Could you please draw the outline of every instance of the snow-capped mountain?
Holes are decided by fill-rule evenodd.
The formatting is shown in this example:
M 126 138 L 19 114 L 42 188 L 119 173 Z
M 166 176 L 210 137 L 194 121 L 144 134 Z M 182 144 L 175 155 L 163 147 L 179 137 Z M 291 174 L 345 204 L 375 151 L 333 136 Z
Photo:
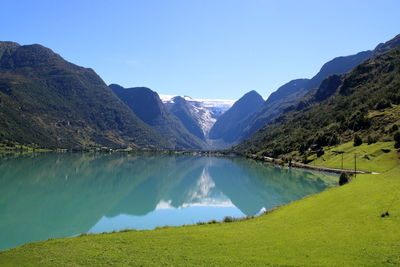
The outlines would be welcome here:
M 209 131 L 216 121 L 218 117 L 222 115 L 226 111 L 235 103 L 235 100 L 211 99 L 196 99 L 186 96 L 162 95 L 161 93 L 160 97 L 163 102 L 175 116 L 179 118 L 188 130 L 188 131 L 204 140 L 208 138 Z

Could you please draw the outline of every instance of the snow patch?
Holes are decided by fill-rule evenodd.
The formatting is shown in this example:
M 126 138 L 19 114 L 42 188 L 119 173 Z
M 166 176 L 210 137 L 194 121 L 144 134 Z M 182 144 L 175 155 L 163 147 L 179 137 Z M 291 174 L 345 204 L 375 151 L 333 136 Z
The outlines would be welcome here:
M 221 99 L 198 99 L 192 98 L 188 96 L 180 96 L 185 99 L 190 106 L 190 111 L 193 118 L 195 118 L 198 123 L 202 129 L 205 136 L 208 137 L 209 131 L 216 121 L 218 117 L 228 110 L 237 100 Z M 177 95 L 172 95 L 160 94 L 159 96 L 163 103 L 168 104 L 174 104 L 174 98 Z

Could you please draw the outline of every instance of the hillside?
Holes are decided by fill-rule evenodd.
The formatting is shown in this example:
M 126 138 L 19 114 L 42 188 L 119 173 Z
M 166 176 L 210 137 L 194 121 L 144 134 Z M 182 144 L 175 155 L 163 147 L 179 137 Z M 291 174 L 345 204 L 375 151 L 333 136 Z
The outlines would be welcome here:
M 0 42 L 0 142 L 17 142 L 21 144 L 33 144 L 49 148 L 80 148 L 91 146 L 167 148 L 171 146 L 159 135 L 133 114 L 130 109 L 117 98 L 112 91 L 92 69 L 80 67 L 66 61 L 60 56 L 49 49 L 40 45 L 27 45 L 21 46 L 15 43 L 7 42 Z
M 248 119 L 253 113 L 257 111 L 260 106 L 264 103 L 264 98 L 255 91 L 250 91 L 243 96 L 237 101 L 236 101 L 232 107 L 219 117 L 211 129 L 209 135 L 209 139 L 221 139 L 227 143 L 235 143 L 245 127 L 248 125 L 249 119 Z
M 218 118 L 227 110 L 232 106 L 235 101 L 234 100 L 214 99 L 194 99 L 188 96 L 183 96 L 161 95 L 162 101 L 173 114 L 179 119 L 189 132 L 208 143 L 213 143 L 208 139 L 210 130 Z M 215 148 L 214 144 L 210 144 L 212 148 Z
M 394 48 L 400 44 L 400 34 L 392 39 L 384 43 L 379 44 L 374 50 L 363 51 L 353 55 L 337 57 L 324 64 L 316 75 L 310 79 L 299 79 L 293 80 L 282 86 L 273 93 L 270 96 L 258 112 L 255 113 L 249 120 L 248 126 L 243 132 L 239 140 L 244 140 L 252 135 L 264 125 L 278 116 L 287 108 L 299 101 L 312 90 L 318 88 L 321 84 L 323 80 L 334 74 L 343 74 L 350 71 L 359 64 L 375 55 L 382 53 Z
M 360 136 L 364 142 L 391 141 L 400 123 L 400 114 L 399 110 L 400 100 L 400 47 L 378 54 L 369 60 L 359 65 L 352 71 L 344 75 L 334 75 L 323 81 L 320 87 L 311 92 L 297 104 L 287 109 L 285 113 L 263 127 L 253 136 L 233 149 L 239 153 L 257 153 L 276 157 L 296 151 L 292 156 L 298 156 L 302 155 L 307 157 L 309 148 L 316 150 L 324 146 L 330 146 L 352 140 L 356 134 Z
M 110 87 L 114 92 L 140 119 L 163 135 L 174 147 L 174 149 L 200 149 L 204 147 L 204 143 L 195 136 L 188 132 L 179 120 L 165 107 L 157 93 L 148 88 L 144 87 L 124 88 L 115 84 L 111 84 Z
M 176 95 L 168 105 L 170 112 L 176 116 L 182 123 L 189 132 L 201 139 L 205 141 L 206 135 L 208 133 L 203 125 L 202 121 L 204 121 L 208 124 L 213 124 L 215 121 L 210 114 L 205 114 L 208 110 L 203 110 L 202 114 L 198 114 L 198 108 L 196 108 L 196 105 L 185 100 L 185 98 Z M 203 114 L 207 116 L 208 120 L 201 120 Z

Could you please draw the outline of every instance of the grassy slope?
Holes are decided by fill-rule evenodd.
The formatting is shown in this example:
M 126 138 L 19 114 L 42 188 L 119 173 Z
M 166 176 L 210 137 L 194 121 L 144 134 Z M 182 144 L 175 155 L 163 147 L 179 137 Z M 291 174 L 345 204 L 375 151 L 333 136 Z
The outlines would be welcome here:
M 379 171 L 380 175 L 359 175 L 351 183 L 341 187 L 332 188 L 322 193 L 314 195 L 280 208 L 273 213 L 250 220 L 232 223 L 224 223 L 161 229 L 152 231 L 133 231 L 121 233 L 94 235 L 32 243 L 0 253 L 0 266 L 87 266 L 176 265 L 195 265 L 199 266 L 222 265 L 244 265 L 319 266 L 365 266 L 400 265 L 400 162 L 393 148 L 389 153 L 373 158 L 368 166 L 360 163 L 365 169 Z M 369 147 L 365 146 L 357 147 L 371 153 L 387 144 L 379 143 Z M 389 209 L 390 217 L 381 218 L 380 214 Z M 351 151 L 354 147 L 344 144 L 340 149 Z M 334 164 L 336 159 L 330 157 L 327 163 Z
M 315 159 L 309 164 L 334 168 L 341 168 L 341 156 L 332 151 L 343 151 L 347 152 L 343 156 L 343 169 L 354 169 L 354 153 L 357 153 L 357 169 L 365 171 L 383 172 L 390 169 L 396 162 L 398 160 L 394 148 L 393 149 L 394 142 L 380 142 L 369 145 L 365 143 L 360 146 L 353 147 L 353 142 L 349 142 L 338 146 L 329 148 L 326 150 L 324 155 L 317 159 L 315 155 L 309 159 Z M 386 149 L 391 151 L 388 153 L 383 152 Z

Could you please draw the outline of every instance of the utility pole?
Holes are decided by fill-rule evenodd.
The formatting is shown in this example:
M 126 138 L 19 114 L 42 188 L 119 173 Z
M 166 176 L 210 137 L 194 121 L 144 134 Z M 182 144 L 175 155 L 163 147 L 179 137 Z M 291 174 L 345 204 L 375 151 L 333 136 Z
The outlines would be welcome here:
M 344 152 L 342 152 L 341 155 L 341 168 L 343 171 L 343 158 Z
M 344 154 L 346 152 L 342 151 L 331 151 L 334 153 L 337 155 L 337 154 L 341 154 L 341 168 L 343 171 L 343 162 L 344 158 L 343 160 Z
M 357 153 L 354 153 L 354 175 L 356 179 L 357 166 L 356 162 L 357 158 L 355 157 L 357 157 Z

